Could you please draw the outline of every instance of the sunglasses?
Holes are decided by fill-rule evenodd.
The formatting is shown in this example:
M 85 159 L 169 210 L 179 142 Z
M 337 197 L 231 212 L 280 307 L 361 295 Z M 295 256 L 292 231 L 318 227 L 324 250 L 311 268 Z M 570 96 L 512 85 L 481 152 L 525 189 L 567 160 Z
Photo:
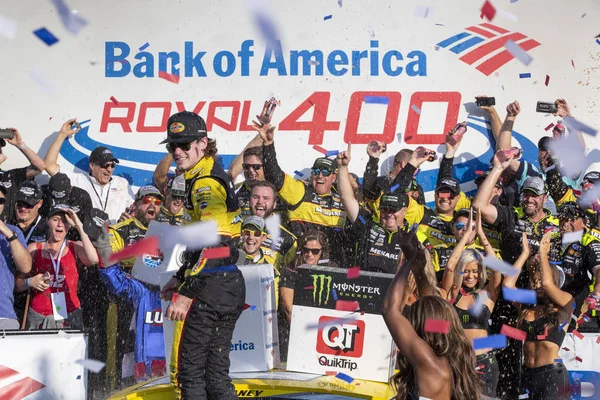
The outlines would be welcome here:
M 115 163 L 109 163 L 111 162 L 103 164 L 97 164 L 103 169 L 114 169 L 116 165 Z
M 244 170 L 247 170 L 252 169 L 256 171 L 262 170 L 261 169 L 263 165 L 261 164 L 249 164 L 243 163 L 245 164 L 242 164 Z
M 303 247 L 302 249 L 302 253 L 305 254 L 309 253 L 309 252 L 316 256 L 317 255 L 322 251 L 322 249 L 312 248 Z
M 153 204 L 157 206 L 163 205 L 162 204 L 162 200 L 157 198 L 151 197 L 145 197 L 143 200 L 143 204 L 147 205 L 149 204 Z
M 451 200 L 458 196 L 454 193 L 449 191 L 439 191 L 435 194 L 439 197 L 446 197 L 447 194 L 448 196 Z M 439 196 L 442 195 L 444 196 Z
M 252 230 L 248 229 L 245 229 L 241 231 L 244 236 L 250 236 L 259 237 L 263 235 L 263 232 L 259 231 Z
M 458 222 L 455 224 L 455 228 L 458 230 L 462 230 L 466 229 L 467 225 L 467 224 L 462 222 Z M 475 224 L 473 224 L 472 227 L 472 229 L 474 229 L 476 228 Z
M 16 205 L 19 208 L 24 208 L 31 209 L 35 206 L 22 201 L 18 201 L 17 200 Z M 7 200 L 5 199 L 4 199 L 5 201 Z
M 6 198 L 0 198 L 0 205 L 4 205 L 6 202 Z
M 321 173 L 324 177 L 327 177 L 331 175 L 332 173 L 332 171 L 327 169 L 314 168 L 313 167 L 311 171 L 312 175 L 317 176 Z
M 173 153 L 178 148 L 179 148 L 184 151 L 189 151 L 193 142 L 187 142 L 185 143 L 170 143 L 166 145 L 166 148 L 169 153 Z

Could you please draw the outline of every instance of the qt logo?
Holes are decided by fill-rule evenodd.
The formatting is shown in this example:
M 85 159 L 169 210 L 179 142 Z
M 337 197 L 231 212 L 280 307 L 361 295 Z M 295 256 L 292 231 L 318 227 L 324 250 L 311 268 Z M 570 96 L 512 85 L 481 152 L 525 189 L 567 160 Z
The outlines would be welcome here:
M 317 338 L 316 351 L 321 354 L 329 354 L 338 356 L 353 357 L 358 358 L 362 356 L 363 350 L 365 330 L 365 325 L 364 321 L 358 320 L 350 322 L 346 320 L 341 323 L 340 318 L 323 316 L 319 318 L 319 327 Z

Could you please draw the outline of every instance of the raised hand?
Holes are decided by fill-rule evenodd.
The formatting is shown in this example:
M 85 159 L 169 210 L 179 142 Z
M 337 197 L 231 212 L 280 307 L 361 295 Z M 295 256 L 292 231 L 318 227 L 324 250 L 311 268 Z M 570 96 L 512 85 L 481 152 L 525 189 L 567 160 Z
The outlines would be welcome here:
M 263 124 L 259 122 L 252 120 L 253 124 L 252 128 L 259 134 L 263 142 L 263 145 L 271 145 L 274 141 L 274 135 L 275 127 L 269 123 Z
M 72 118 L 74 119 L 70 119 L 63 124 L 59 133 L 60 134 L 69 137 L 79 132 L 79 128 L 77 128 L 73 129 L 72 126 L 75 121 L 76 123 L 76 118 Z
M 351 144 L 349 143 L 346 151 L 339 152 L 337 156 L 337 161 L 339 166 L 347 167 L 349 165 L 351 158 Z

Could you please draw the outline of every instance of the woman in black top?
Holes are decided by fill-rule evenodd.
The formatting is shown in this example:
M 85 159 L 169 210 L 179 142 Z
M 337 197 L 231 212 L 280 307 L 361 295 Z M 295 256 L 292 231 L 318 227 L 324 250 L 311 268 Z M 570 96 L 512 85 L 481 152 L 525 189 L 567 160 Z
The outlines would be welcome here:
M 483 257 L 476 247 L 465 249 L 466 244 L 474 240 L 473 235 L 475 231 L 487 255 L 496 257 L 495 251 L 488 241 L 482 227 L 481 214 L 477 215 L 476 230 L 473 224 L 472 209 L 465 233 L 453 250 L 446 267 L 442 281 L 442 294 L 447 293 L 447 298 L 454 307 L 458 315 L 466 336 L 471 343 L 474 339 L 488 336 L 490 332 L 489 322 L 495 303 L 499 296 L 502 279 L 500 272 L 494 271 L 488 281 Z M 494 352 L 489 349 L 478 349 L 475 351 L 476 357 L 476 369 L 484 385 L 482 394 L 495 398 L 499 374 L 499 370 Z M 527 260 L 523 258 L 521 265 Z
M 563 341 L 573 309 L 573 299 L 571 294 L 561 290 L 561 272 L 559 268 L 550 265 L 548 257 L 550 246 L 551 233 L 545 233 L 540 244 L 539 257 L 532 258 L 528 266 L 529 278 L 529 287 L 537 292 L 537 304 L 531 306 L 527 305 L 515 304 L 520 309 L 516 327 L 526 333 L 526 338 L 524 346 L 524 358 L 521 382 L 521 393 L 527 392 L 530 400 L 547 399 L 566 400 L 570 399 L 570 387 L 567 369 L 562 362 L 554 362 L 559 358 L 558 353 Z M 510 277 L 506 276 L 504 280 L 503 286 L 514 289 L 518 276 Z M 527 247 L 527 241 L 523 233 L 523 248 Z

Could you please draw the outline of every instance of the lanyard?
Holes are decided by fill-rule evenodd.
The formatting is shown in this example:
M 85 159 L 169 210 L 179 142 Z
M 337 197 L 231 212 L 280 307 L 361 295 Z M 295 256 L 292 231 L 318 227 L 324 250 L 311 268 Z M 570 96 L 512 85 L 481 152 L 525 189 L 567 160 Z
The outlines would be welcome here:
M 48 250 L 48 247 L 46 248 L 50 256 L 50 258 L 54 268 L 56 278 L 54 282 L 58 285 L 59 277 L 59 273 L 62 255 L 62 253 L 66 244 L 67 240 L 65 239 L 62 244 L 59 251 L 58 256 L 56 260 L 52 256 Z
M 109 184 L 106 196 L 105 202 L 103 203 L 99 193 L 98 192 L 95 188 L 94 184 L 91 179 L 91 178 L 87 177 L 91 185 L 94 192 L 98 198 L 101 208 L 102 206 L 102 211 L 106 211 L 106 208 L 108 203 L 108 199 L 112 183 L 112 179 L 109 183 Z
M 25 242 L 26 244 L 28 243 L 31 236 L 38 224 L 41 219 L 41 215 L 40 217 L 39 215 L 35 223 L 31 228 L 29 232 L 25 238 Z

